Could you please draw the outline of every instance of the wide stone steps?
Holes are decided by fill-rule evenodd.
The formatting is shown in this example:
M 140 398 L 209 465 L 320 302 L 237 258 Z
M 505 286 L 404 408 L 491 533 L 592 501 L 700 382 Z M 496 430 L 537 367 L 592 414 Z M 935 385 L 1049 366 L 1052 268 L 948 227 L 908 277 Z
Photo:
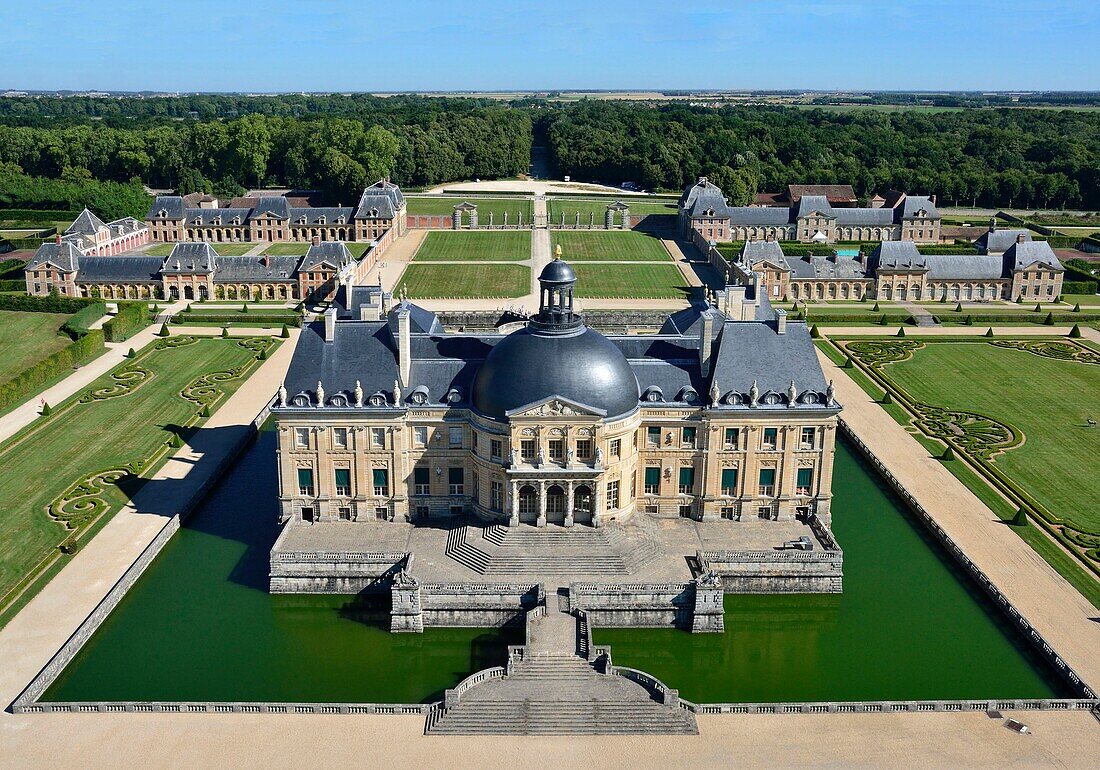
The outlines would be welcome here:
M 524 699 L 518 700 L 480 701 L 464 703 L 438 716 L 427 728 L 428 734 L 497 735 L 536 735 L 699 734 L 694 719 L 688 712 L 654 703 L 599 701 L 568 701 Z

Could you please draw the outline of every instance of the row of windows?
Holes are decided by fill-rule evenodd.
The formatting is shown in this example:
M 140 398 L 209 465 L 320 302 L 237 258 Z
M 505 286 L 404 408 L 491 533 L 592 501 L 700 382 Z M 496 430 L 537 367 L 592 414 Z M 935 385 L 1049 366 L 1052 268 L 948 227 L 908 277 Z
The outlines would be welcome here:
M 661 467 L 656 466 L 647 466 L 644 475 L 644 495 L 658 495 L 662 493 Z M 764 468 L 759 471 L 758 484 L 758 495 L 763 496 L 775 496 L 775 488 L 776 468 Z M 677 480 L 677 494 L 693 494 L 695 489 L 695 467 L 680 467 Z M 812 495 L 814 472 L 813 468 L 797 468 L 796 479 L 796 495 Z M 736 496 L 739 470 L 735 468 L 723 468 L 721 474 L 721 494 L 725 496 Z
M 797 448 L 804 450 L 811 450 L 817 448 L 817 427 L 802 427 Z M 741 448 L 742 429 L 727 427 L 724 431 L 722 449 L 735 450 Z M 766 427 L 762 430 L 760 450 L 778 450 L 778 427 Z M 690 426 L 680 427 L 679 448 L 697 448 L 697 428 Z M 663 429 L 661 426 L 648 426 L 646 430 L 646 448 L 660 448 Z M 669 430 L 666 434 L 666 446 L 672 443 L 667 437 L 675 437 L 675 431 Z
M 298 495 L 305 497 L 311 497 L 315 495 L 316 489 L 314 479 L 314 470 L 310 468 L 297 468 L 297 475 Z M 350 468 L 336 468 L 334 472 L 334 487 L 336 496 L 352 496 L 353 492 Z M 372 485 L 373 495 L 377 497 L 385 497 L 389 495 L 389 470 L 382 468 L 374 468 L 372 472 Z

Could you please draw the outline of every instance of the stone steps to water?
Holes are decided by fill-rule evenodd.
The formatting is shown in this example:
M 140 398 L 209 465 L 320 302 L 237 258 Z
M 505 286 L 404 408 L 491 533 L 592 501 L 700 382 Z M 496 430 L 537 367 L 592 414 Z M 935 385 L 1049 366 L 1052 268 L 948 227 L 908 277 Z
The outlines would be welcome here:
M 688 712 L 653 703 L 598 701 L 524 700 L 483 701 L 464 703 L 442 714 L 425 728 L 429 734 L 496 735 L 602 735 L 625 734 L 668 734 L 697 735 L 698 731 L 694 719 Z

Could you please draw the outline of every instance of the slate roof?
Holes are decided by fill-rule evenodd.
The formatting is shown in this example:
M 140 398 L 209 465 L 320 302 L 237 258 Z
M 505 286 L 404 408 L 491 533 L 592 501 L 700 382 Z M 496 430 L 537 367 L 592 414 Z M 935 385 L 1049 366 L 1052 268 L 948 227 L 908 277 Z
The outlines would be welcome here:
M 779 243 L 775 241 L 746 241 L 741 250 L 739 257 L 742 262 L 750 267 L 764 261 L 772 263 L 784 269 L 789 270 L 790 266 Z
M 298 256 L 217 256 L 214 282 L 284 282 L 295 277 L 299 262 L 302 258 Z
M 999 229 L 985 232 L 976 240 L 975 245 L 981 250 L 993 254 L 1001 254 L 1017 242 L 1018 237 L 1022 235 L 1027 242 L 1033 241 L 1031 232 L 1026 229 Z
M 704 177 L 700 177 L 696 184 L 686 187 L 677 205 L 690 216 L 695 217 L 708 216 L 707 211 L 713 210 L 714 216 L 725 217 L 730 215 L 730 209 L 720 188 Z
M 353 260 L 351 253 L 343 242 L 335 241 L 330 241 L 310 245 L 300 267 L 301 270 L 309 270 L 326 263 L 337 270 Z
M 900 207 L 900 216 L 901 220 L 916 218 L 919 211 L 923 210 L 927 218 L 936 219 L 941 218 L 936 207 L 929 196 L 906 195 L 904 198 Z
M 184 219 L 185 215 L 185 206 L 182 196 L 156 196 L 146 217 L 147 220 L 160 219 L 175 220 Z M 165 213 L 163 217 L 159 214 L 162 209 Z
M 290 216 L 290 206 L 287 200 L 284 196 L 261 196 L 251 211 L 252 216 L 259 216 L 265 214 L 269 214 L 279 219 L 287 220 Z
M 24 270 L 36 269 L 45 264 L 53 265 L 63 272 L 71 272 L 77 269 L 82 258 L 80 252 L 73 243 L 64 240 L 60 243 L 54 242 L 46 242 L 40 245 Z
M 983 255 L 929 255 L 925 257 L 928 269 L 927 275 L 928 279 L 999 279 L 1004 277 L 1003 272 L 1004 262 L 1000 255 L 987 256 Z
M 1011 270 L 1022 270 L 1036 263 L 1047 266 L 1057 271 L 1065 270 L 1047 241 L 1026 241 L 1022 243 L 1013 243 L 1004 253 L 1004 261 L 1007 268 Z
M 178 242 L 173 247 L 169 255 L 163 261 L 162 273 L 208 273 L 214 271 L 217 266 L 218 256 L 210 244 L 203 242 Z
M 776 207 L 731 207 L 730 212 L 731 225 L 785 225 L 791 223 L 791 209 Z
M 202 225 L 213 225 L 215 219 L 220 217 L 222 226 L 232 225 L 235 217 L 239 217 L 241 226 L 249 221 L 251 210 L 242 208 L 186 208 L 184 212 L 185 225 L 192 225 L 201 222 Z
M 817 195 L 805 195 L 800 198 L 797 204 L 792 206 L 795 212 L 794 218 L 799 218 L 808 216 L 816 212 L 823 214 L 829 218 L 836 218 L 832 207 L 825 196 Z
M 381 180 L 364 190 L 355 211 L 354 218 L 358 219 L 373 218 L 389 219 L 393 218 L 404 203 L 404 197 L 397 185 L 385 180 Z
M 837 225 L 846 226 L 876 226 L 893 225 L 895 211 L 888 208 L 852 208 L 839 208 L 833 209 Z
M 66 234 L 73 234 L 80 233 L 94 236 L 100 228 L 107 227 L 104 222 L 87 208 L 85 207 L 78 216 L 65 231 Z
M 792 379 L 799 394 L 807 391 L 824 394 L 827 387 L 806 322 L 788 320 L 785 335 L 777 334 L 774 323 L 744 322 L 727 321 L 723 326 L 714 365 L 713 380 L 718 386 L 724 402 L 733 394 L 748 394 L 755 380 L 761 398 L 770 393 L 785 395 Z
M 135 256 L 124 257 L 116 256 L 80 257 L 79 271 L 76 277 L 76 282 L 81 283 L 144 282 L 158 282 L 163 262 L 161 257 Z
M 872 254 L 872 260 L 877 270 L 900 270 L 907 271 L 927 269 L 927 259 L 925 255 L 921 255 L 913 241 L 884 241 L 879 244 Z
M 864 265 L 857 259 L 850 257 L 828 256 L 812 256 L 808 255 L 798 258 L 793 258 L 788 260 L 793 277 L 803 279 L 862 279 L 868 277 Z
M 344 217 L 344 223 L 351 223 L 355 209 L 348 207 L 330 207 L 308 208 L 291 207 L 289 211 L 289 224 L 294 225 L 303 224 L 302 220 L 304 217 L 306 225 L 316 225 L 320 218 L 324 217 L 326 225 L 338 224 L 339 217 Z

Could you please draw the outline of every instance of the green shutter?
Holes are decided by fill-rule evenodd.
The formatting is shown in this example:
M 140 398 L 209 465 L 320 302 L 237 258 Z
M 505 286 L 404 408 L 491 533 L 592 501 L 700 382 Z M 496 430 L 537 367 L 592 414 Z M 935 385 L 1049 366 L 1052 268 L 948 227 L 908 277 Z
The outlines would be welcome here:
M 464 469 L 461 467 L 450 467 L 448 470 L 448 484 L 463 484 L 464 480 Z
M 313 487 L 313 473 L 312 469 L 306 468 L 300 468 L 297 470 L 298 482 L 298 487 Z
M 694 484 L 694 467 L 682 467 L 679 471 L 679 485 L 683 487 L 693 488 Z
M 350 487 L 351 483 L 350 469 L 335 469 L 335 484 L 339 487 Z
M 387 469 L 379 469 L 377 468 L 372 470 L 373 486 L 380 487 L 384 489 L 388 487 L 388 473 Z
M 660 467 L 646 467 L 645 472 L 645 486 L 660 486 L 660 477 L 661 471 Z
M 737 484 L 738 469 L 734 468 L 723 468 L 721 476 L 721 487 L 723 490 L 730 489 L 735 489 Z
M 765 468 L 760 470 L 759 484 L 763 486 L 773 485 L 775 481 L 775 476 L 776 472 L 775 469 L 769 468 Z
M 809 487 L 812 485 L 813 477 L 813 468 L 799 468 L 797 472 L 797 487 Z

